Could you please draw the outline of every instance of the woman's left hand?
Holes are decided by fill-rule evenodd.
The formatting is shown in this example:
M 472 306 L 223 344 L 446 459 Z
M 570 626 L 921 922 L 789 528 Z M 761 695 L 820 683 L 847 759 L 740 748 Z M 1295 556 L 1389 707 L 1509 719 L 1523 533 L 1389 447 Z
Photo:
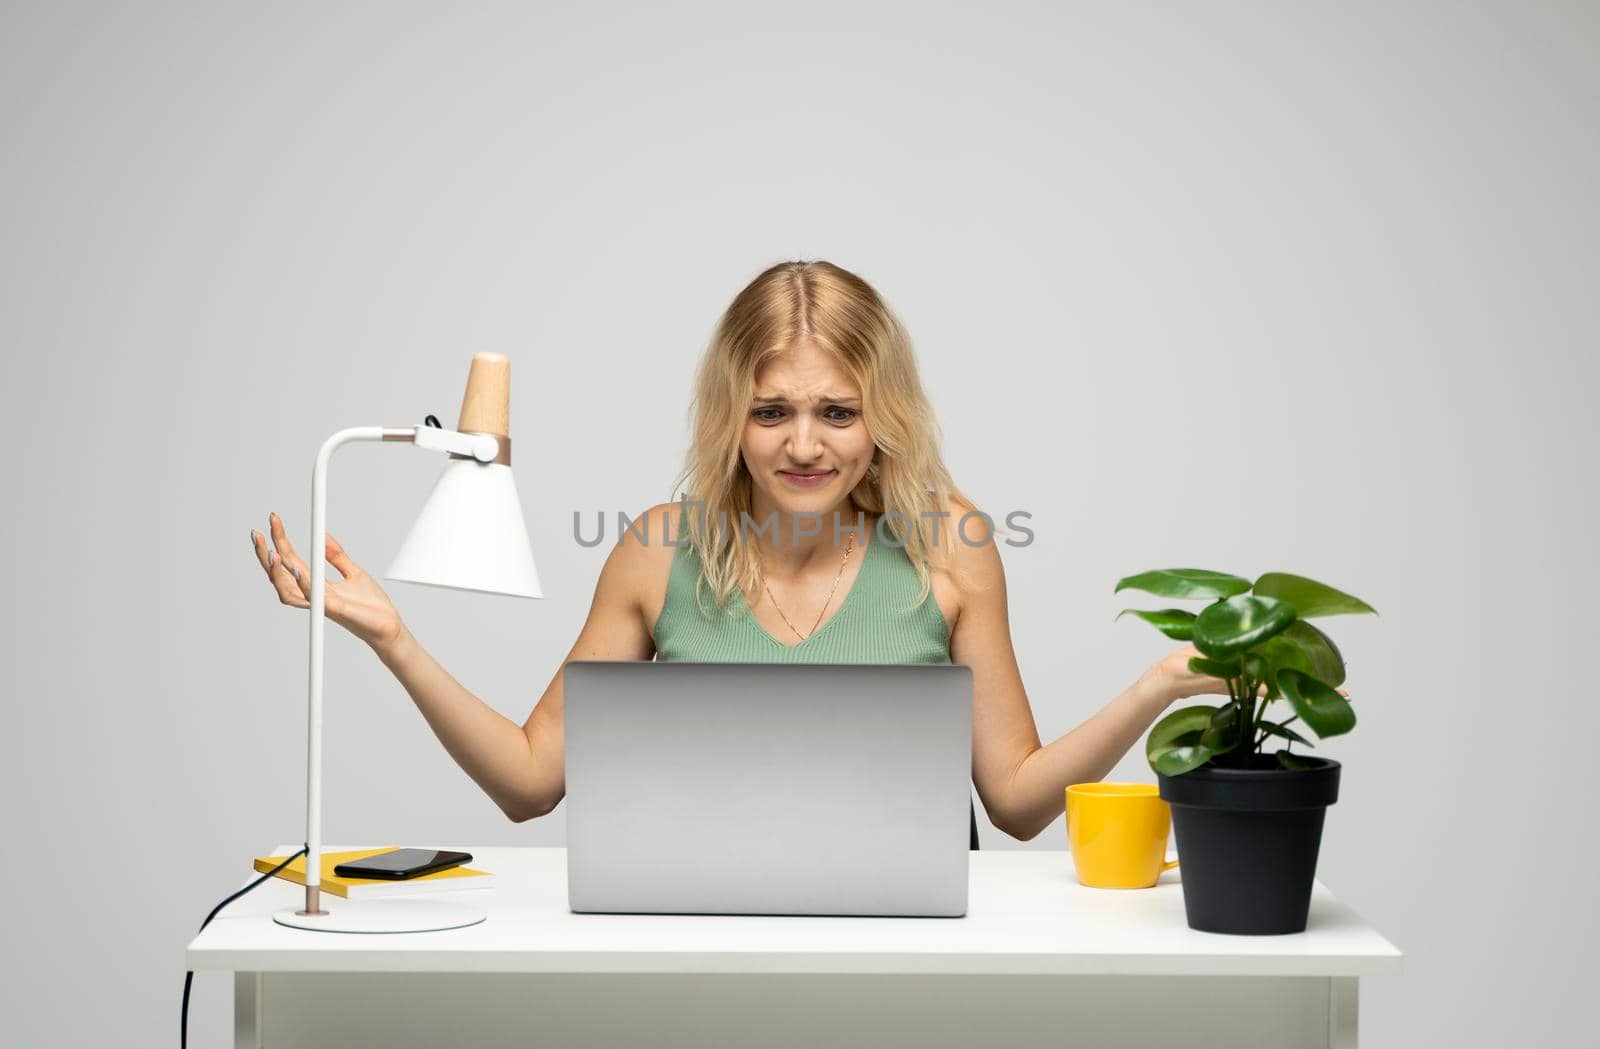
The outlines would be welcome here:
M 1185 645 L 1169 653 L 1152 669 L 1166 695 L 1171 697 L 1169 702 L 1201 695 L 1229 695 L 1228 683 L 1224 679 L 1208 675 L 1194 673 L 1189 667 L 1189 659 L 1203 656 L 1193 645 Z M 1263 684 L 1256 695 L 1263 697 L 1266 693 L 1266 688 Z M 1339 694 L 1348 698 L 1348 692 L 1339 688 Z
M 1203 656 L 1193 645 L 1185 645 L 1170 652 L 1153 668 L 1165 691 L 1174 701 L 1201 695 L 1229 695 L 1228 684 L 1224 679 L 1208 675 L 1194 673 L 1189 667 L 1189 659 Z M 1261 695 L 1266 691 L 1263 685 Z

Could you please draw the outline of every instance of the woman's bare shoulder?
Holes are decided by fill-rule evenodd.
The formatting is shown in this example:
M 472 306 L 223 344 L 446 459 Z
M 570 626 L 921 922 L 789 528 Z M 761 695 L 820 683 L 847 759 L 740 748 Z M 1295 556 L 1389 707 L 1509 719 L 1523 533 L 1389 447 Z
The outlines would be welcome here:
M 675 548 L 669 545 L 678 539 L 680 532 L 682 507 L 678 502 L 662 502 L 649 507 L 635 514 L 621 514 L 616 522 L 619 543 L 628 547 L 657 554 L 664 549 L 670 551 Z
M 680 522 L 681 506 L 676 502 L 664 502 L 652 506 L 629 518 L 625 525 L 619 518 L 617 540 L 633 599 L 647 628 L 652 628 L 664 606 L 671 565 L 679 544 L 685 540 Z
M 963 516 L 972 509 L 969 505 L 952 497 L 946 500 L 941 509 L 944 516 L 934 518 L 938 528 L 936 547 L 941 548 L 932 552 L 929 565 L 932 593 L 946 622 L 947 629 L 952 635 L 961 615 L 965 589 L 962 584 L 962 567 L 967 558 L 961 557 L 962 538 L 956 529 Z M 977 536 L 976 522 L 969 522 L 968 534 L 976 542 Z M 953 537 L 955 552 L 945 545 Z
M 947 533 L 951 542 L 939 562 L 932 567 L 935 593 L 952 629 L 964 609 L 975 601 L 1004 591 L 1003 568 L 996 544 L 993 520 L 965 500 L 952 496 L 944 503 L 941 527 L 946 531 L 940 535 L 942 543 Z

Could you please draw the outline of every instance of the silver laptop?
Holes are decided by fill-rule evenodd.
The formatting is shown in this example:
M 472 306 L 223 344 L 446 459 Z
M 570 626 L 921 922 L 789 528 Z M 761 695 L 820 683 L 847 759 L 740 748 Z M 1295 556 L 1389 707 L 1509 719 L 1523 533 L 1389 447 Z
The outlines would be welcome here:
M 967 911 L 972 713 L 972 671 L 961 665 L 855 665 L 573 661 L 564 670 L 564 700 L 569 906 L 576 912 L 922 916 L 963 916 Z

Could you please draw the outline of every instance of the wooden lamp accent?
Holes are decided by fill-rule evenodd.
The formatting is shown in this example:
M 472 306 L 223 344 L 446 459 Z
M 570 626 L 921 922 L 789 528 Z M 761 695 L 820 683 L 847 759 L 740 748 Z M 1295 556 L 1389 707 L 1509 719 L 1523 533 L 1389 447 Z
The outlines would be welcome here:
M 473 355 L 457 428 L 461 433 L 486 433 L 501 437 L 509 437 L 510 362 L 505 355 L 491 352 L 480 352 Z

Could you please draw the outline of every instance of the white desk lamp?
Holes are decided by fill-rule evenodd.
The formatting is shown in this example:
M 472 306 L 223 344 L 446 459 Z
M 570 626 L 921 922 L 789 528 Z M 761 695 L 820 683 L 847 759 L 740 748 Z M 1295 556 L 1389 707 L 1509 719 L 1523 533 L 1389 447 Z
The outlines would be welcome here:
M 320 906 L 321 834 L 322 684 L 326 561 L 326 475 L 333 452 L 344 444 L 359 441 L 410 442 L 422 448 L 449 453 L 450 459 L 385 576 L 389 580 L 533 598 L 542 596 L 510 464 L 508 359 L 501 354 L 477 353 L 473 359 L 456 431 L 426 425 L 410 428 L 356 427 L 334 433 L 319 450 L 313 473 L 310 595 L 310 637 L 305 908 L 276 912 L 273 920 L 285 926 L 335 932 L 414 932 L 454 928 L 483 921 L 487 912 L 481 907 L 421 897 L 344 901 L 335 913 Z

